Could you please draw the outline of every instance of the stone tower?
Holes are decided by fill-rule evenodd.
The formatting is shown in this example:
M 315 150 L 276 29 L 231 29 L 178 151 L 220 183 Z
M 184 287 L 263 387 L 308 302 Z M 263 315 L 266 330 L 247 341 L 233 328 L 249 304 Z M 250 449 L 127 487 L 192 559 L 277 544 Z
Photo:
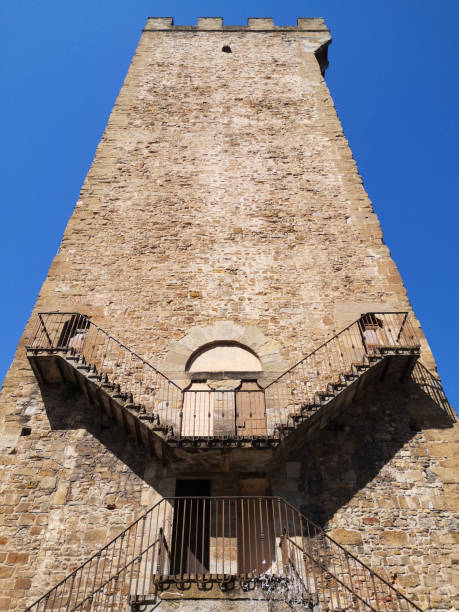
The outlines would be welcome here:
M 1 397 L 0 610 L 132 610 L 197 608 L 208 610 L 254 609 L 379 610 L 451 609 L 456 604 L 453 571 L 457 558 L 454 512 L 457 508 L 457 424 L 441 387 L 430 352 L 363 186 L 324 79 L 330 35 L 322 19 L 298 19 L 297 27 L 275 27 L 271 19 L 249 19 L 247 26 L 224 26 L 219 18 L 201 18 L 196 27 L 174 26 L 172 18 L 150 18 L 147 23 L 77 203 L 6 378 Z

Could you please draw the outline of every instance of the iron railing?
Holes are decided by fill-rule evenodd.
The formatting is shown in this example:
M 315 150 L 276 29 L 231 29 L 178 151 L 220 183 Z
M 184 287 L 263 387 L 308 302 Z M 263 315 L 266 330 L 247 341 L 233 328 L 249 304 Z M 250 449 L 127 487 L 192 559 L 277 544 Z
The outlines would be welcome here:
M 192 582 L 205 591 L 219 584 L 223 591 L 240 587 L 245 591 L 253 590 L 268 599 L 280 599 L 299 604 L 320 605 L 322 610 L 374 610 L 379 612 L 420 610 L 417 606 L 399 592 L 386 580 L 374 572 L 283 499 L 278 497 L 166 497 L 28 608 L 29 612 L 85 610 L 124 610 L 128 601 L 139 604 L 154 599 L 155 594 L 173 583 L 178 589 L 187 589 Z
M 351 381 L 359 376 L 359 367 L 371 364 L 372 360 L 387 354 L 410 352 L 419 348 L 418 336 L 407 312 L 366 313 L 323 344 L 265 387 L 265 395 L 268 430 L 270 434 L 284 426 L 292 426 L 297 417 L 307 417 L 320 408 L 322 402 L 347 385 Z
M 418 361 L 413 369 L 411 376 L 412 381 L 416 383 L 425 394 L 436 406 L 439 410 L 439 414 L 451 425 L 457 422 L 457 416 L 454 409 L 450 404 L 447 398 L 441 382 L 441 379 L 426 368 L 423 364 Z
M 194 382 L 185 390 L 95 324 L 87 317 L 78 313 L 40 313 L 29 350 L 60 351 L 75 355 L 92 369 L 95 376 L 112 388 L 142 415 L 165 430 L 170 439 L 188 440 L 233 439 L 278 439 L 284 435 L 284 428 L 293 426 L 299 417 L 306 418 L 320 408 L 323 398 L 337 390 L 343 389 L 349 381 L 357 377 L 362 365 L 387 353 L 409 351 L 419 347 L 417 336 L 407 312 L 367 313 L 326 342 L 264 388 L 255 381 L 244 380 L 236 389 L 213 389 L 205 382 Z
M 243 381 L 236 389 L 210 389 L 206 383 L 198 382 L 193 383 L 184 391 L 180 430 L 182 438 L 202 439 L 211 438 L 229 439 L 236 438 L 244 439 L 253 438 L 267 438 L 267 431 L 266 412 L 264 391 L 256 381 Z
M 130 349 L 95 324 L 86 316 L 79 313 L 69 313 L 51 312 L 38 314 L 38 319 L 29 349 L 54 352 L 58 351 L 77 356 L 85 364 L 110 388 L 118 391 L 119 396 L 126 400 L 131 407 L 138 410 L 139 414 L 168 427 L 171 433 L 179 431 L 182 396 L 182 389 L 175 383 Z

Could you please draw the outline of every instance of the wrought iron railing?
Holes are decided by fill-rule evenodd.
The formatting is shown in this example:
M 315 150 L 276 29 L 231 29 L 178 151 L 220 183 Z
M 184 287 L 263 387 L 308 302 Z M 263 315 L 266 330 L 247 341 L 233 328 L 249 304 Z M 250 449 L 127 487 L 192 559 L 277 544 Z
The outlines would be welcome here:
M 319 347 L 265 387 L 265 395 L 267 418 L 272 427 L 270 434 L 280 427 L 293 425 L 298 417 L 308 417 L 320 408 L 321 404 L 358 377 L 361 367 L 366 367 L 385 354 L 411 352 L 419 347 L 418 336 L 407 312 L 366 313 Z
M 51 312 L 38 314 L 38 320 L 29 349 L 54 352 L 64 352 L 71 356 L 75 356 L 98 376 L 101 383 L 105 383 L 108 389 L 115 390 L 132 408 L 137 410 L 139 414 L 168 427 L 170 432 L 179 432 L 182 400 L 182 389 L 174 382 L 160 372 L 145 360 L 94 323 L 86 316 L 79 313 L 67 313 Z
M 204 439 L 209 438 L 225 439 L 238 438 L 242 439 L 267 437 L 267 427 L 264 391 L 256 381 L 242 381 L 236 389 L 210 389 L 206 383 L 193 383 L 184 391 L 180 430 L 182 438 Z
M 29 349 L 33 351 L 63 351 L 83 362 L 106 387 L 117 390 L 117 394 L 142 417 L 163 428 L 170 439 L 187 440 L 235 439 L 239 440 L 256 439 L 276 440 L 285 435 L 285 428 L 294 426 L 299 418 L 307 418 L 320 408 L 324 399 L 343 389 L 359 375 L 359 369 L 388 353 L 409 351 L 419 346 L 417 335 L 407 313 L 368 313 L 347 327 L 262 389 L 256 381 L 244 381 L 235 389 L 213 389 L 204 382 L 194 382 L 185 390 L 91 321 L 88 317 L 77 313 L 55 313 L 40 313 Z
M 412 611 L 420 609 L 399 592 L 386 580 L 371 570 L 283 499 L 278 497 L 166 497 L 28 608 L 30 612 L 85 610 L 123 610 L 128 602 L 140 604 L 153 599 L 155 594 L 173 582 L 178 589 L 185 589 L 193 582 L 205 590 L 219 585 L 223 591 L 241 587 L 244 591 L 253 590 L 268 599 L 280 599 L 299 604 L 321 605 L 322 610 L 339 610 Z
M 440 379 L 438 375 L 434 374 L 418 361 L 415 366 L 411 375 L 412 382 L 413 380 L 425 394 L 435 404 L 439 410 L 439 414 L 451 425 L 457 422 L 457 415 L 454 409 L 450 404 L 447 398 Z

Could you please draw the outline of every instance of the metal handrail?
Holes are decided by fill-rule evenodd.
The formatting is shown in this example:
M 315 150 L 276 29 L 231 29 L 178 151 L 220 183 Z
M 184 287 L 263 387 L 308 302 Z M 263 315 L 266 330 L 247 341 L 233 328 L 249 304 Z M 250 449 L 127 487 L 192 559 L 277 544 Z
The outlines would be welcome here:
M 151 364 L 135 352 L 99 326 L 88 317 L 77 312 L 48 311 L 50 312 L 39 312 L 38 315 L 40 323 L 42 326 L 50 344 L 53 345 L 49 348 L 67 348 L 64 346 L 54 346 L 45 325 L 43 321 L 43 316 L 47 315 L 72 316 L 87 320 L 90 326 L 96 329 L 111 341 L 115 342 L 119 347 L 125 350 L 137 359 L 142 362 L 157 373 L 165 378 L 173 385 L 182 391 L 183 389 L 176 383 L 170 379 Z M 32 343 L 25 348 L 35 349 L 42 347 L 36 346 L 39 329 L 36 329 L 33 335 Z M 76 319 L 75 327 L 76 329 L 78 324 Z
M 74 312 L 43 312 L 38 314 L 38 320 L 28 350 L 33 351 L 42 350 L 54 352 L 65 352 L 67 359 L 76 359 L 78 367 L 90 369 L 108 389 L 115 390 L 118 396 L 141 414 L 154 421 L 158 422 L 171 432 L 179 432 L 179 415 L 182 403 L 182 388 L 124 344 L 102 329 L 85 315 Z
M 423 364 L 418 361 L 415 366 L 411 375 L 411 378 L 432 402 L 434 402 L 448 422 L 452 424 L 456 423 L 458 419 L 456 412 L 449 402 L 447 398 L 439 377 L 426 368 Z
M 372 312 L 366 313 L 322 344 L 283 373 L 265 387 L 265 394 L 267 413 L 279 428 L 293 426 L 297 418 L 308 417 L 313 412 L 320 408 L 322 399 L 333 395 L 334 390 L 340 389 L 351 381 L 356 379 L 360 367 L 374 363 L 388 353 L 410 352 L 419 350 L 419 339 L 408 312 Z
M 322 536 L 334 546 L 338 547 L 344 556 L 351 558 L 368 572 L 376 576 L 377 574 L 367 565 L 346 549 L 324 531 L 315 523 L 309 519 L 285 499 L 281 498 L 283 502 L 293 511 L 301 515 L 302 519 L 311 525 L 319 532 L 321 532 Z M 410 600 L 402 594 L 389 582 L 378 574 L 378 579 L 382 581 L 389 589 L 397 594 L 397 596 L 403 598 L 408 601 L 413 605 L 415 609 L 420 609 Z
M 77 604 L 74 610 L 81 609 L 87 602 L 94 602 L 94 598 L 98 598 L 98 595 L 104 596 L 104 589 L 114 581 L 118 581 L 124 572 L 129 571 L 135 563 L 141 562 L 143 556 L 147 554 L 160 542 L 161 538 L 159 537 L 143 551 L 121 568 L 116 570 L 118 571 L 109 578 L 94 591 L 83 600 Z
M 398 341 L 404 328 L 409 312 L 395 312 L 389 312 L 377 313 L 373 312 L 363 313 L 359 319 L 355 320 L 332 337 L 328 339 L 322 344 L 314 349 L 312 352 L 305 356 L 268 384 L 265 388 L 265 390 L 277 382 L 283 377 L 290 373 L 307 360 L 343 335 L 355 326 L 359 324 L 362 318 L 372 315 L 376 316 L 381 315 L 403 315 L 403 319 L 397 338 Z M 418 341 L 411 346 L 419 346 Z M 412 337 L 416 337 L 414 333 Z
M 393 610 L 389 603 L 396 604 L 398 610 L 421 610 L 392 585 L 351 554 L 284 499 L 277 496 L 248 496 L 165 497 L 79 567 L 27 608 L 27 612 L 40 612 L 64 608 L 68 611 L 82 609 L 93 611 L 102 609 L 123 610 L 128 598 L 137 602 L 147 599 L 172 582 L 179 589 L 193 583 L 207 585 L 218 584 L 224 589 L 237 584 L 245 590 L 249 584 L 261 590 L 265 597 L 282 597 L 297 603 L 308 601 L 322 605 L 322 609 L 360 609 L 355 604 L 357 599 L 366 610 Z

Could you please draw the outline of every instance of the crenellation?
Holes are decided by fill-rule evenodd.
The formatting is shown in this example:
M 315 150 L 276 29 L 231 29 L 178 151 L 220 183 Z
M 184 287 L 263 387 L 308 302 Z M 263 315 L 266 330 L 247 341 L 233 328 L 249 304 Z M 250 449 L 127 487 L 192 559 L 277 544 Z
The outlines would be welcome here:
M 248 18 L 247 23 L 247 28 L 250 30 L 269 30 L 274 29 L 274 23 L 272 18 Z
M 174 19 L 171 17 L 149 17 L 147 21 L 146 27 L 145 29 L 159 30 L 170 29 L 174 27 Z
M 199 17 L 198 20 L 198 29 L 203 29 L 214 30 L 222 29 L 223 25 L 223 18 L 219 17 L 220 18 L 214 17 L 216 18 L 210 17 Z
M 222 17 L 199 17 L 196 26 L 175 24 L 173 18 L 163 17 L 149 17 L 143 31 L 162 31 L 169 30 L 178 32 L 201 31 L 206 31 L 214 32 L 218 31 L 262 32 L 272 31 L 281 32 L 292 32 L 301 31 L 313 33 L 328 33 L 328 30 L 322 18 L 297 18 L 297 26 L 285 25 L 275 25 L 272 18 L 247 18 L 247 25 L 225 25 Z

